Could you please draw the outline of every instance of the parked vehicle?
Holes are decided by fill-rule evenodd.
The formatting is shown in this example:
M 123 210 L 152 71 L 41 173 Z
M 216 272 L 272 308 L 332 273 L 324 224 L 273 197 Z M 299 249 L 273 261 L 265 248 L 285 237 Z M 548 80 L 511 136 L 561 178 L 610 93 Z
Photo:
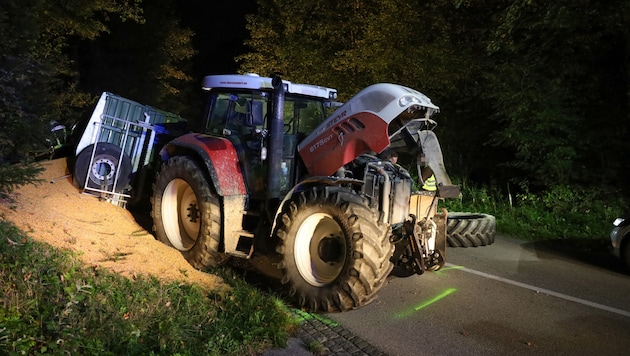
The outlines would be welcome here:
M 630 219 L 621 217 L 614 220 L 613 225 L 614 227 L 610 235 L 612 247 L 613 254 L 617 257 L 621 259 L 628 268 L 630 268 Z
M 438 199 L 459 197 L 459 189 L 452 184 L 445 168 L 432 117 L 440 110 L 427 96 L 411 88 L 387 83 L 370 85 L 341 106 L 335 104 L 337 93 L 335 89 L 251 75 L 212 75 L 204 78 L 203 87 L 208 93 L 207 109 L 200 132 L 168 135 L 173 140 L 161 140 L 160 125 L 144 125 L 138 120 L 130 120 L 112 136 L 99 130 L 107 125 L 99 123 L 81 149 L 88 163 L 77 173 L 97 187 L 108 187 L 108 194 L 122 194 L 125 199 L 141 192 L 135 185 L 144 182 L 153 186 L 151 201 L 155 236 L 162 242 L 179 250 L 193 267 L 203 269 L 219 266 L 234 258 L 248 261 L 247 265 L 279 280 L 287 293 L 298 306 L 314 311 L 344 311 L 363 306 L 373 299 L 390 274 L 403 277 L 440 269 L 445 263 L 446 249 L 447 211 L 437 211 Z M 376 155 L 389 147 L 414 153 L 417 158 L 418 177 L 435 177 L 438 189 L 414 191 L 414 181 L 407 170 Z M 137 179 L 144 166 L 152 167 L 159 173 Z M 118 144 L 101 138 L 115 136 Z M 119 193 L 127 185 L 131 185 L 131 191 Z M 139 141 L 143 135 L 152 139 Z

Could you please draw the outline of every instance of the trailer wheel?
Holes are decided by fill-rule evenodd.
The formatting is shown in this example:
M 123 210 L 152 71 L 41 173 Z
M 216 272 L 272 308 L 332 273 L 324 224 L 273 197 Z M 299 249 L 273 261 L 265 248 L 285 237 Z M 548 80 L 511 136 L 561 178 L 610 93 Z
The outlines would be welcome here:
M 333 312 L 354 309 L 369 303 L 384 284 L 393 266 L 389 260 L 395 247 L 388 241 L 389 229 L 377 226 L 377 217 L 362 198 L 347 189 L 335 186 L 304 191 L 295 197 L 285 205 L 279 218 L 276 234 L 280 241 L 277 252 L 281 254 L 282 260 L 278 266 L 282 272 L 281 282 L 286 288 L 290 297 L 301 307 L 311 311 Z
M 450 247 L 477 247 L 489 245 L 494 243 L 496 231 L 496 221 L 494 216 L 486 214 L 474 213 L 449 212 L 447 219 L 447 242 Z
M 205 269 L 222 265 L 229 259 L 228 255 L 219 252 L 220 244 L 222 214 L 218 197 L 213 192 L 208 181 L 203 173 L 203 169 L 194 161 L 187 157 L 178 156 L 170 159 L 163 165 L 157 176 L 154 186 L 154 192 L 151 200 L 152 206 L 153 228 L 159 241 L 179 250 L 190 264 L 197 269 Z
M 87 177 L 87 188 L 100 189 L 111 191 L 118 170 L 118 178 L 114 192 L 119 192 L 129 185 L 131 178 L 132 165 L 130 159 L 127 154 L 122 153 L 122 160 L 120 160 L 121 154 L 121 148 L 113 144 L 105 142 L 100 142 L 96 144 L 96 150 L 94 150 L 94 145 L 90 145 L 81 151 L 76 160 L 74 168 L 74 176 L 79 186 L 84 189 Z M 90 165 L 93 150 L 94 157 Z

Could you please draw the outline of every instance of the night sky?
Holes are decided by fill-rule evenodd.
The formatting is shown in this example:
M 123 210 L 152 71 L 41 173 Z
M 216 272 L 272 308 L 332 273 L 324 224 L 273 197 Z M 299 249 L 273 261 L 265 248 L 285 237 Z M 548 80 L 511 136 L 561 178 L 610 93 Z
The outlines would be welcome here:
M 186 0 L 177 2 L 176 6 L 179 6 L 183 25 L 192 29 L 195 33 L 193 40 L 193 45 L 198 52 L 194 60 L 193 75 L 199 78 L 209 74 L 232 73 L 236 72 L 238 65 L 234 62 L 235 57 L 246 52 L 247 48 L 242 43 L 250 35 L 245 27 L 245 14 L 255 12 L 255 0 L 206 1 Z

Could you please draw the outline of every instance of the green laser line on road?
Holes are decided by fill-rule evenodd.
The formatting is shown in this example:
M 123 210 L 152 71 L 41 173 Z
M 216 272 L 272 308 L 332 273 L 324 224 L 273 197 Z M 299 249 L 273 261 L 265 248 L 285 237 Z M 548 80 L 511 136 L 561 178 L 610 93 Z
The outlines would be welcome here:
M 406 311 L 396 314 L 395 317 L 399 319 L 405 318 L 409 316 L 415 312 L 420 310 L 438 301 L 443 299 L 457 290 L 456 288 L 448 288 L 448 289 L 436 296 L 417 305 Z

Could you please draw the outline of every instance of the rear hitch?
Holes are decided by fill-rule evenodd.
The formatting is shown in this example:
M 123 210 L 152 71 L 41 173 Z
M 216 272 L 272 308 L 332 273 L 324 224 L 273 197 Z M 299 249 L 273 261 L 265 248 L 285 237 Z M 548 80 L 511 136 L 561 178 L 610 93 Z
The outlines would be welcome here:
M 419 275 L 424 273 L 425 270 L 438 270 L 445 262 L 444 257 L 436 245 L 437 224 L 430 219 L 424 219 L 418 223 L 415 214 L 410 214 L 408 219 L 404 222 L 393 226 L 390 241 L 397 245 L 391 261 L 404 261 L 408 269 Z
M 392 229 L 392 234 L 389 241 L 397 245 L 394 254 L 391 259 L 393 261 L 404 261 L 408 270 L 412 270 L 416 274 L 424 274 L 425 266 L 422 256 L 421 244 L 419 244 L 415 236 L 418 229 L 416 222 L 416 217 L 414 214 L 410 214 L 408 219 L 403 222 L 404 223 L 395 224 Z

